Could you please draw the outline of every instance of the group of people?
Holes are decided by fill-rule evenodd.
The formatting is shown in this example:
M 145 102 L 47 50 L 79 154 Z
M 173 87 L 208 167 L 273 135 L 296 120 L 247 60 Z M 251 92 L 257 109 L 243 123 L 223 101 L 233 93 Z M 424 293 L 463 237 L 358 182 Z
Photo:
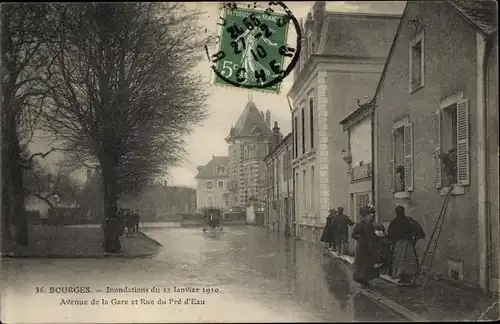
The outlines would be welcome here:
M 320 241 L 328 244 L 329 250 L 337 251 L 339 255 L 346 254 L 347 250 L 348 238 L 348 226 L 352 226 L 355 224 L 348 216 L 343 213 L 343 208 L 338 206 L 338 210 L 330 209 L 330 212 L 326 220 L 326 224 Z
M 391 222 L 386 232 L 383 224 L 375 224 L 375 209 L 369 205 L 360 208 L 360 221 L 355 223 L 343 214 L 343 209 L 338 207 L 338 212 L 331 210 L 321 241 L 329 244 L 331 249 L 336 248 L 340 255 L 345 254 L 348 236 L 348 226 L 354 226 L 350 236 L 357 242 L 356 246 L 353 279 L 364 288 L 369 287 L 369 282 L 385 270 L 394 278 L 399 279 L 398 284 L 409 284 L 413 282 L 419 271 L 418 257 L 416 251 L 415 245 L 418 240 L 425 238 L 425 234 L 419 223 L 406 215 L 404 207 L 399 205 L 395 209 L 396 216 Z
M 109 252 L 116 253 L 121 250 L 120 236 L 124 235 L 125 229 L 127 226 L 127 232 L 126 237 L 128 237 L 139 230 L 140 217 L 138 208 L 134 213 L 131 209 L 121 209 L 123 208 L 117 210 L 117 213 L 106 219 L 103 225 L 104 235 L 104 240 L 103 244 L 106 251 Z

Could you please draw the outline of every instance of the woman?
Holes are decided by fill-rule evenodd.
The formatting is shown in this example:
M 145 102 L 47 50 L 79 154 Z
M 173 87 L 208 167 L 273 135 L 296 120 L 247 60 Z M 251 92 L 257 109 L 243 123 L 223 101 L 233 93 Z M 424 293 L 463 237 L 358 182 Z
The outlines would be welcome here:
M 330 212 L 326 219 L 326 223 L 324 228 L 323 233 L 320 239 L 320 242 L 323 242 L 328 244 L 328 250 L 332 249 L 332 247 L 334 240 L 333 233 L 334 235 L 334 229 L 332 228 L 333 220 L 334 217 L 336 213 L 335 209 L 330 209 Z
M 123 233 L 123 228 L 121 220 L 116 216 L 118 215 L 114 215 L 108 219 L 106 227 L 106 252 L 118 253 L 121 249 L 121 244 L 119 238 Z
M 418 261 L 415 249 L 415 245 L 416 241 L 425 237 L 424 232 L 420 224 L 411 218 L 406 216 L 404 207 L 398 205 L 396 208 L 396 217 L 390 224 L 388 228 L 387 235 L 393 244 L 392 269 L 392 277 L 399 279 L 399 283 L 404 284 L 408 284 L 413 282 L 418 272 Z
M 361 221 L 355 224 L 351 237 L 357 241 L 356 252 L 355 256 L 353 280 L 361 284 L 362 288 L 369 288 L 369 281 L 378 276 L 377 271 L 374 266 L 377 260 L 377 247 L 378 237 L 376 236 L 373 224 L 374 218 L 374 209 L 368 205 L 360 209 Z

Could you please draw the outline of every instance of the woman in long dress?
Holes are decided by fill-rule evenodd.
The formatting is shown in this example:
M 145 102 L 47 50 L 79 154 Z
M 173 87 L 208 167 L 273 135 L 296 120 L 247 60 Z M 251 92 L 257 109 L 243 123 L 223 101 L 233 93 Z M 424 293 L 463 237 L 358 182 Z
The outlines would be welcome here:
M 404 207 L 398 205 L 396 208 L 396 217 L 389 225 L 387 233 L 388 238 L 393 242 L 392 269 L 392 277 L 399 279 L 399 283 L 406 284 L 413 282 L 418 272 L 418 261 L 415 249 L 415 245 L 416 241 L 425 237 L 425 234 L 420 224 L 413 219 L 406 216 Z
M 123 225 L 121 220 L 115 215 L 114 215 L 108 219 L 106 227 L 106 251 L 109 252 L 116 253 L 120 251 L 122 247 L 119 238 L 123 233 Z
M 330 213 L 327 217 L 325 226 L 322 235 L 320 239 L 320 242 L 324 242 L 324 243 L 328 244 L 328 248 L 330 251 L 333 247 L 334 237 L 333 238 L 334 230 L 332 227 L 333 221 L 333 219 L 336 213 L 335 209 L 330 209 Z
M 372 207 L 366 206 L 360 209 L 361 221 L 355 224 L 351 237 L 357 241 L 356 252 L 355 257 L 353 278 L 356 282 L 360 283 L 363 288 L 369 288 L 369 281 L 377 277 L 378 273 L 374 266 L 377 260 L 377 247 L 378 237 L 376 236 L 373 224 L 374 218 L 374 211 Z

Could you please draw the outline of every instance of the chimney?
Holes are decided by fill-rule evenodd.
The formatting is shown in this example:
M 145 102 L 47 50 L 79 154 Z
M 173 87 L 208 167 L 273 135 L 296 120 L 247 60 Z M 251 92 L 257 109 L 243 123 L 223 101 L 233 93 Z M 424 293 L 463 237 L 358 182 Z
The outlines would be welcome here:
M 269 110 L 267 110 L 265 115 L 265 119 L 266 123 L 270 129 L 271 125 L 271 114 Z
M 278 124 L 275 120 L 274 124 L 273 131 L 271 150 L 274 150 L 278 145 L 280 141 L 280 127 L 279 129 Z
M 326 1 L 316 1 L 314 5 L 313 6 L 313 23 L 314 29 L 313 33 L 317 36 L 320 32 L 321 28 L 323 24 L 326 8 Z M 316 38 L 316 43 L 319 44 L 318 38 Z

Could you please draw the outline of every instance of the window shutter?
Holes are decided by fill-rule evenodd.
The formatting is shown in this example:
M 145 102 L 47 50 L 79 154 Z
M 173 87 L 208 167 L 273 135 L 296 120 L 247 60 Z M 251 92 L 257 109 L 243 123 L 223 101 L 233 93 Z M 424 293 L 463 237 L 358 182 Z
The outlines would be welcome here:
M 469 162 L 469 123 L 468 100 L 464 99 L 457 102 L 457 177 L 459 185 L 470 185 Z
M 395 156 L 394 158 L 395 150 L 395 131 L 393 130 L 391 131 L 390 148 L 390 161 L 389 166 L 391 185 L 391 192 L 395 192 Z
M 408 123 L 410 124 L 404 126 L 404 161 L 405 191 L 413 191 L 413 184 L 414 180 L 413 173 L 413 131 L 412 123 Z
M 435 148 L 434 152 L 435 168 L 435 185 L 438 190 L 442 187 L 442 163 L 440 158 L 441 148 L 441 110 L 437 110 L 435 114 L 434 129 L 434 140 Z

